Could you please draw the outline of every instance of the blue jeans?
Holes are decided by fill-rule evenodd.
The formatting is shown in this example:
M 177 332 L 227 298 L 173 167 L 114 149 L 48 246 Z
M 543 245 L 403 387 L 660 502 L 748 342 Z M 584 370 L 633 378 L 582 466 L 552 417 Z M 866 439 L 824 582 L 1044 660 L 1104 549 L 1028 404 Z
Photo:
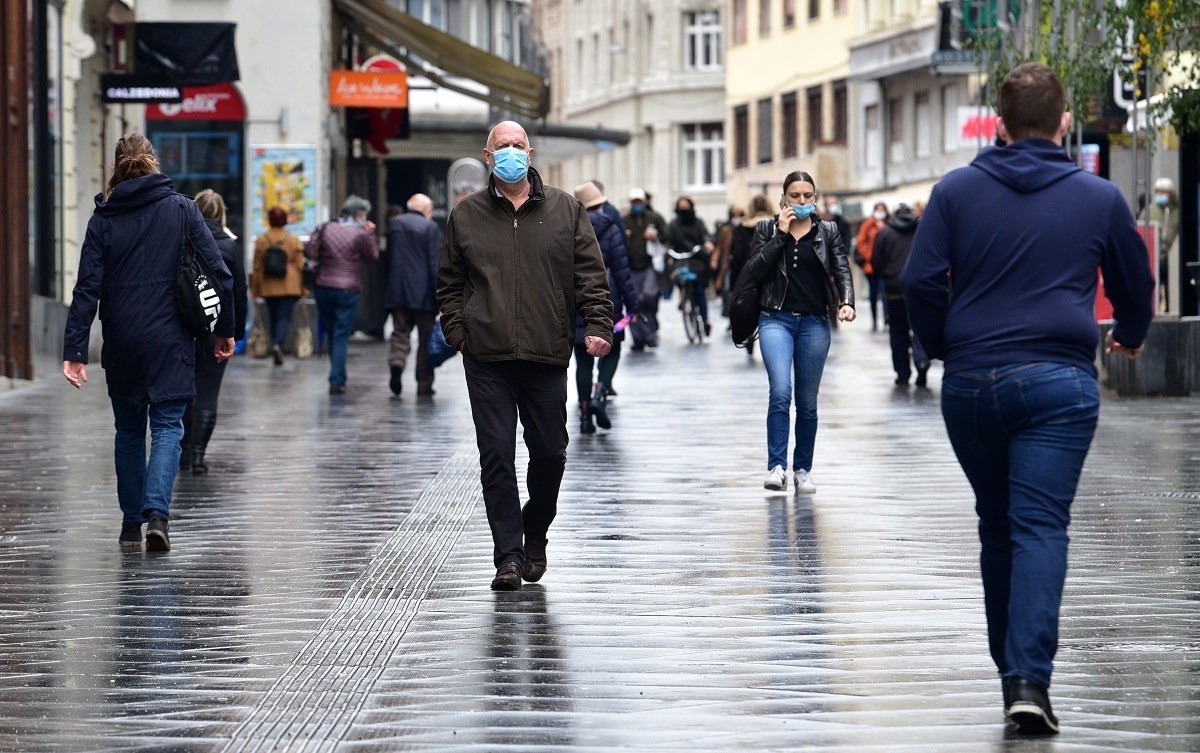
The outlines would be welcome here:
M 323 331 L 329 339 L 330 369 L 328 381 L 332 385 L 342 385 L 347 381 L 346 364 L 349 339 L 352 333 L 359 297 L 359 292 L 316 286 L 314 294 Z
M 272 343 L 282 348 L 285 343 L 290 326 L 292 312 L 300 297 L 295 296 L 276 296 L 265 299 L 271 322 Z
M 128 402 L 112 400 L 116 431 L 114 453 L 118 499 L 123 515 L 123 523 L 143 523 L 153 514 L 169 517 L 169 507 L 181 452 L 180 442 L 183 436 L 183 415 L 189 401 L 184 398 L 139 406 Z M 146 437 L 148 421 L 152 440 L 149 460 L 146 454 Z
M 811 470 L 818 419 L 817 411 L 818 391 L 831 340 L 830 320 L 824 315 L 800 315 L 782 312 L 763 312 L 759 320 L 759 339 L 762 356 L 768 373 L 770 393 L 767 420 L 768 469 L 780 466 L 787 468 L 786 456 L 789 438 L 789 421 L 793 392 L 792 378 L 795 374 L 795 442 L 792 470 Z
M 1048 688 L 1058 641 L 1059 608 L 1066 573 L 1070 508 L 1099 415 L 1099 389 L 1095 377 L 1077 367 L 1052 363 L 1030 363 L 961 371 L 943 378 L 942 410 L 951 443 L 975 494 L 981 544 L 980 561 L 991 655 L 1003 677 L 1019 676 Z

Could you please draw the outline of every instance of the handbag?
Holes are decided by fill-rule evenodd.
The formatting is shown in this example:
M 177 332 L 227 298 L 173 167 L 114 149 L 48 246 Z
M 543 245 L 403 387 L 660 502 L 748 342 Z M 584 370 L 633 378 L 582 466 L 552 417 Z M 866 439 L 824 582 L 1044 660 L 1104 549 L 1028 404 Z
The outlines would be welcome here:
M 294 346 L 295 356 L 299 359 L 306 359 L 312 356 L 314 352 L 314 337 L 309 318 L 308 307 L 305 300 L 301 299 L 297 304 L 301 313 L 300 320 L 296 328 Z
M 445 337 L 440 321 L 436 321 L 431 331 L 428 340 L 428 357 L 430 365 L 435 369 L 450 359 L 457 355 L 457 350 L 449 344 Z
M 310 258 L 306 252 L 304 266 L 302 272 L 302 281 L 304 288 L 310 291 L 315 290 L 316 280 L 320 265 L 319 259 L 320 247 L 324 230 L 329 223 L 324 223 L 315 230 L 314 234 L 309 243 L 313 245 L 314 251 L 314 255 Z
M 740 347 L 748 347 L 757 337 L 758 322 L 761 311 L 761 303 L 762 279 L 755 279 L 745 271 L 747 267 L 743 266 L 730 294 L 729 307 L 730 332 L 734 344 Z M 760 222 L 772 224 L 772 238 L 775 230 L 775 220 L 765 219 Z
M 180 203 L 182 238 L 176 278 L 175 294 L 177 307 L 187 333 L 195 339 L 205 341 L 212 335 L 221 311 L 220 297 L 214 286 L 215 276 L 207 260 L 197 250 L 192 242 L 188 225 L 188 215 L 184 205 Z
M 264 306 L 256 304 L 253 310 L 253 320 L 252 327 L 245 344 L 245 354 L 253 358 L 262 358 L 268 355 L 271 347 L 270 337 L 267 327 L 267 318 Z

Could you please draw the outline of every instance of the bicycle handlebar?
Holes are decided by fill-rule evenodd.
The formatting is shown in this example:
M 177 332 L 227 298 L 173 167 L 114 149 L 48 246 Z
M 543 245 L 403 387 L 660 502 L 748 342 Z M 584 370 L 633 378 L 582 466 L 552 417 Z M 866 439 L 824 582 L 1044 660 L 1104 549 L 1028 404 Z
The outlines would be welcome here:
M 668 255 L 677 260 L 685 260 L 693 258 L 703 250 L 703 245 L 694 245 L 690 252 L 678 252 L 673 249 L 668 248 L 667 251 Z

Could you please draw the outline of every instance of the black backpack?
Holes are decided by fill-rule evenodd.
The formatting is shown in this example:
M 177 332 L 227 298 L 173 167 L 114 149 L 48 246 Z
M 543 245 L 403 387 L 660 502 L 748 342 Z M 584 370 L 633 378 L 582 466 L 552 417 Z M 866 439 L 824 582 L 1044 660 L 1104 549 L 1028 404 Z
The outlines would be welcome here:
M 208 262 L 192 243 L 188 226 L 186 207 L 181 203 L 181 219 L 182 243 L 179 258 L 175 293 L 177 306 L 186 331 L 195 339 L 207 340 L 214 330 L 221 311 L 220 296 L 214 286 L 216 278 Z
M 279 279 L 286 278 L 287 274 L 288 255 L 286 250 L 278 245 L 273 245 L 266 249 L 264 258 L 263 273 L 266 277 Z

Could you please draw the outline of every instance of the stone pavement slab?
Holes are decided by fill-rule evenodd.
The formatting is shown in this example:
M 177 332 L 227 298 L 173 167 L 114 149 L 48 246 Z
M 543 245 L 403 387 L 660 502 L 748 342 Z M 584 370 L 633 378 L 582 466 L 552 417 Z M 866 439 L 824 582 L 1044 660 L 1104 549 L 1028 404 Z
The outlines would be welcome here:
M 440 369 L 433 400 L 387 393 L 386 345 L 354 343 L 348 396 L 332 398 L 325 392 L 325 362 L 235 361 L 228 370 L 207 477 L 183 476 L 176 485 L 170 554 L 121 553 L 112 458 L 112 421 L 98 368 L 82 395 L 53 378 L 0 396 L 0 651 L 0 749 L 17 751 L 785 751 L 1200 751 L 1200 618 L 1197 614 L 1200 516 L 1200 400 L 1107 400 L 1074 511 L 1072 553 L 1053 696 L 1064 734 L 1053 740 L 1021 740 L 1004 732 L 997 676 L 987 655 L 971 496 L 940 425 L 937 390 L 892 389 L 886 338 L 858 322 L 836 333 L 822 391 L 813 496 L 764 492 L 766 378 L 760 363 L 721 340 L 687 346 L 668 311 L 662 348 L 621 360 L 611 432 L 573 437 L 545 580 L 515 593 L 490 592 L 491 546 L 478 485 L 478 462 L 458 359 Z

